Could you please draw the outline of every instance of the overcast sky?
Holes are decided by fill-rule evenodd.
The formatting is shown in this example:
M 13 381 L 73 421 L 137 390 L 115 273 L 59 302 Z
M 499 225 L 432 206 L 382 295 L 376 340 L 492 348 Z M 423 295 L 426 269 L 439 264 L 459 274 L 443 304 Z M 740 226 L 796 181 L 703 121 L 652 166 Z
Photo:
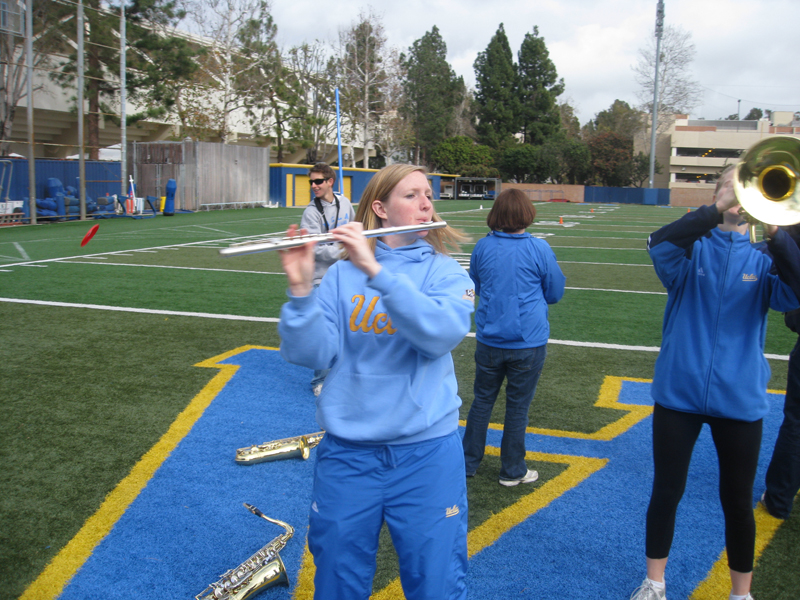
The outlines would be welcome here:
M 638 50 L 646 45 L 654 30 L 657 0 L 403 0 L 394 2 L 359 0 L 272 0 L 272 15 L 278 27 L 278 41 L 285 50 L 294 45 L 319 39 L 333 44 L 340 30 L 355 23 L 360 12 L 371 9 L 383 22 L 389 45 L 405 51 L 436 24 L 447 46 L 449 63 L 471 88 L 475 86 L 473 64 L 478 53 L 484 50 L 502 22 L 515 60 L 524 35 L 536 26 L 567 89 L 558 100 L 571 102 L 582 125 L 619 99 L 636 105 L 638 88 L 631 68 L 638 60 Z M 800 111 L 800 0 L 665 0 L 665 25 L 678 26 L 691 33 L 696 52 L 691 75 L 703 88 L 702 102 L 691 112 L 690 118 L 718 119 L 738 112 L 744 117 L 752 107 L 774 110 Z

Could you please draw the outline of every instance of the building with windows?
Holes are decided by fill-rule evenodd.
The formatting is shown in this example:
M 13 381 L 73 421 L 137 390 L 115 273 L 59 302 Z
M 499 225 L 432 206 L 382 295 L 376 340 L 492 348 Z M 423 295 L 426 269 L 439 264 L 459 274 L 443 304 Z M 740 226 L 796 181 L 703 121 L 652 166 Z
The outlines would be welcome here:
M 670 189 L 670 204 L 674 206 L 697 206 L 710 203 L 717 177 L 726 166 L 738 162 L 740 155 L 759 140 L 776 135 L 790 135 L 800 138 L 800 114 L 787 111 L 774 111 L 769 117 L 757 121 L 693 120 L 684 115 L 677 115 L 668 130 L 657 138 L 656 159 L 662 167 L 662 173 L 655 176 L 654 181 L 655 187 Z

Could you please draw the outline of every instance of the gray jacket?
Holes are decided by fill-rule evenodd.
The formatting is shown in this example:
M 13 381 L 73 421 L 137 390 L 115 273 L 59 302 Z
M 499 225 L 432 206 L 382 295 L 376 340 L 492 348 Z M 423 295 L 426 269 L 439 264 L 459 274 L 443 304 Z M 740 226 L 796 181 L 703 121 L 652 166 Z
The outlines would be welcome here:
M 355 215 L 354 210 L 348 198 L 343 195 L 334 193 L 335 202 L 320 201 L 323 211 L 319 211 L 313 198 L 303 213 L 300 224 L 300 228 L 306 228 L 309 234 L 324 234 L 330 230 L 354 220 Z M 318 285 L 328 268 L 341 257 L 341 245 L 337 243 L 319 243 L 315 248 L 315 269 L 313 281 L 314 285 Z M 336 200 L 338 200 L 338 210 Z

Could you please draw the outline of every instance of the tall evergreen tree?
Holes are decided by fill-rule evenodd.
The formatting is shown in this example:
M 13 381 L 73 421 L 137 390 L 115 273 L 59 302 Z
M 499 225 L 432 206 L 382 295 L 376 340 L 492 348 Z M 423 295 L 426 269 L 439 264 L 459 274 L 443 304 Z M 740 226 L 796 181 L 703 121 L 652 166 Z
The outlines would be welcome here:
M 238 55 L 243 65 L 250 67 L 241 69 L 236 79 L 236 89 L 244 99 L 244 107 L 254 135 L 264 141 L 274 131 L 278 162 L 284 162 L 284 151 L 294 151 L 294 146 L 287 138 L 300 138 L 305 118 L 305 112 L 300 100 L 300 84 L 298 78 L 284 63 L 275 40 L 277 28 L 265 5 L 265 12 L 247 22 L 239 31 L 238 37 L 241 48 Z
M 140 113 L 127 117 L 128 124 L 146 117 L 164 117 L 175 103 L 181 81 L 197 68 L 192 59 L 196 53 L 185 40 L 170 35 L 167 30 L 182 19 L 185 13 L 177 7 L 177 0 L 133 0 L 126 8 L 126 55 L 128 68 L 127 89 L 130 99 L 142 104 L 144 108 Z M 86 145 L 90 159 L 97 159 L 100 151 L 99 134 L 102 121 L 106 119 L 119 124 L 117 104 L 119 96 L 119 42 L 119 6 L 107 5 L 97 0 L 84 0 L 84 97 L 87 103 L 86 122 Z M 76 85 L 78 57 L 74 49 L 57 67 L 51 75 L 52 79 L 63 85 Z M 67 47 L 75 48 L 77 37 L 77 13 L 61 15 L 60 33 Z M 52 3 L 59 11 L 58 4 Z
M 445 138 L 447 128 L 453 117 L 453 111 L 466 91 L 462 78 L 457 78 L 446 58 L 447 48 L 435 24 L 431 30 L 413 43 L 408 56 L 401 56 L 401 61 L 406 72 L 405 89 L 405 101 L 402 111 L 410 122 L 415 138 L 417 149 L 417 161 L 420 165 L 429 157 L 433 148 Z
M 532 33 L 527 33 L 524 38 L 518 56 L 518 67 L 519 121 L 524 140 L 535 145 L 544 143 L 560 130 L 560 116 L 556 98 L 564 92 L 564 80 L 558 78 L 556 67 L 551 60 L 543 37 L 539 36 L 538 27 L 534 26 Z
M 604 131 L 596 135 L 588 142 L 591 152 L 593 173 L 596 180 L 600 185 L 615 187 L 624 187 L 630 185 L 633 167 L 633 140 L 611 131 Z
M 120 18 L 102 8 L 99 0 L 86 0 L 83 4 L 84 34 L 84 97 L 88 105 L 85 121 L 86 127 L 86 142 L 89 158 L 95 161 L 99 155 L 99 130 L 102 113 L 109 114 L 113 112 L 107 103 L 115 98 L 119 89 L 118 82 L 106 77 L 107 71 L 113 69 L 119 71 L 119 49 L 108 44 L 116 35 Z M 63 85 L 74 85 L 78 74 L 78 64 L 77 45 L 72 45 L 76 49 L 58 65 L 56 71 L 50 75 L 55 81 Z M 71 44 L 77 44 L 77 10 L 76 13 L 62 20 L 64 39 L 71 40 Z
M 518 123 L 519 107 L 517 88 L 518 75 L 503 24 L 501 24 L 485 50 L 479 53 L 473 65 L 476 76 L 476 99 L 478 106 L 477 116 L 478 120 L 477 130 L 480 142 L 495 148 L 499 146 L 503 140 L 513 135 L 519 131 Z
M 633 108 L 626 102 L 616 99 L 609 108 L 596 114 L 591 130 L 587 129 L 587 133 L 600 133 L 606 131 L 611 131 L 627 138 L 633 139 L 635 135 L 642 127 L 645 121 L 644 116 L 640 111 Z
M 185 38 L 172 35 L 173 28 L 185 17 L 185 11 L 178 6 L 177 0 L 133 0 L 126 7 L 126 33 L 128 48 L 126 63 L 128 68 L 126 74 L 128 98 L 143 108 L 138 113 L 126 115 L 128 125 L 146 118 L 164 118 L 175 110 L 181 90 L 198 68 L 195 59 L 199 51 L 198 47 L 189 43 Z

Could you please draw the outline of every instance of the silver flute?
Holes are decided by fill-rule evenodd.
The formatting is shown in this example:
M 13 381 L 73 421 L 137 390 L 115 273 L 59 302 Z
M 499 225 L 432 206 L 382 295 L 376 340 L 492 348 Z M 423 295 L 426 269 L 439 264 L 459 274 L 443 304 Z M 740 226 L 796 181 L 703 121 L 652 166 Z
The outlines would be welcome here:
M 298 235 L 293 237 L 273 238 L 233 244 L 226 248 L 220 249 L 219 254 L 226 257 L 243 255 L 298 247 L 310 242 L 329 242 L 334 240 L 332 233 L 316 234 Z M 446 221 L 425 222 L 415 225 L 381 228 L 363 231 L 364 236 L 368 238 L 429 230 L 447 227 Z

